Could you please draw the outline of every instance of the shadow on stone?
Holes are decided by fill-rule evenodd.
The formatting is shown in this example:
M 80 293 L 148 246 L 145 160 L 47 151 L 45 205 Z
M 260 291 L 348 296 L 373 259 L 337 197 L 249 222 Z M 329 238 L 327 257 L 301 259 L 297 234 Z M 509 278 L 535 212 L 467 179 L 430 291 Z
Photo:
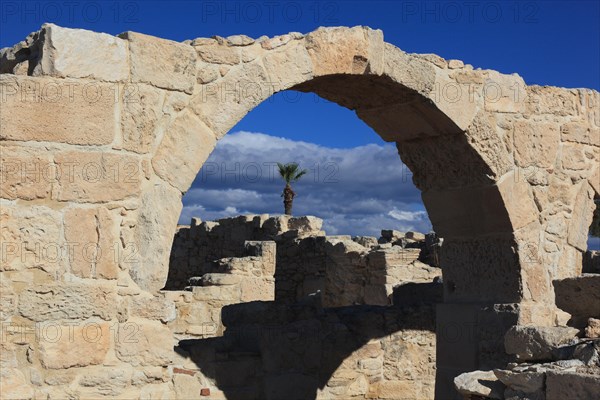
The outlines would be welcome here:
M 314 296 L 303 304 L 290 305 L 274 302 L 254 302 L 225 306 L 222 311 L 222 320 L 227 329 L 223 337 L 181 341 L 176 351 L 192 360 L 206 377 L 210 377 L 228 400 L 261 399 L 285 399 L 296 400 L 315 399 L 319 391 L 345 396 L 367 395 L 373 382 L 382 378 L 375 370 L 385 368 L 413 370 L 414 374 L 431 373 L 431 391 L 434 383 L 435 369 L 428 366 L 427 351 L 435 355 L 435 303 L 440 295 L 436 293 L 431 299 L 423 297 L 410 303 L 392 306 L 353 306 L 324 309 L 320 307 L 318 297 Z M 419 286 L 427 286 L 423 293 L 441 292 L 441 283 L 410 285 L 410 291 L 418 291 Z M 410 356 L 419 363 L 418 368 L 398 360 L 411 351 L 417 351 Z M 413 349 L 405 342 L 412 334 L 422 342 Z M 394 340 L 395 334 L 404 340 Z M 378 388 L 386 390 L 383 383 Z

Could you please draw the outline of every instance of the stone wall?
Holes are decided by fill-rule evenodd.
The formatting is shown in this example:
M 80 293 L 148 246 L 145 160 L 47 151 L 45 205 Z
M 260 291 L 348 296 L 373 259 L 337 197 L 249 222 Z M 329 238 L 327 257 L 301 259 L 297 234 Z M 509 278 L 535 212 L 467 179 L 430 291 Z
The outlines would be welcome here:
M 292 306 L 279 303 L 255 302 L 224 307 L 223 319 L 227 329 L 223 338 L 183 341 L 180 345 L 197 367 L 187 370 L 190 390 L 197 393 L 204 387 L 214 399 L 234 399 L 241 398 L 257 400 L 268 399 L 346 399 L 353 398 L 433 400 L 435 373 L 435 322 L 434 307 L 430 304 L 396 307 L 356 306 L 326 309 L 310 304 Z
M 2 397 L 168 397 L 182 388 L 173 372 L 177 354 L 169 348 L 174 339 L 163 317 L 134 304 L 162 302 L 171 246 L 181 209 L 181 199 L 216 144 L 242 117 L 274 93 L 289 89 L 315 93 L 352 110 L 386 141 L 396 142 L 401 158 L 412 171 L 435 231 L 445 239 L 440 261 L 444 268 L 444 312 L 437 313 L 439 330 L 457 323 L 476 327 L 476 332 L 457 341 L 446 341 L 438 334 L 436 384 L 439 397 L 455 391 L 451 379 L 463 372 L 503 361 L 502 336 L 514 324 L 553 325 L 559 315 L 555 306 L 553 280 L 579 276 L 594 206 L 593 198 L 600 195 L 600 94 L 595 90 L 526 85 L 521 77 L 483 70 L 430 54 L 409 54 L 384 41 L 383 32 L 365 27 L 320 28 L 312 33 L 253 39 L 246 36 L 200 38 L 180 43 L 131 32 L 115 36 L 46 24 L 23 41 L 0 52 L 0 127 L 2 178 L 0 187 L 2 323 L 9 326 L 3 342 L 2 377 L 10 376 L 9 385 L 2 384 Z M 34 332 L 41 323 L 73 333 L 53 342 L 19 331 Z M 103 335 L 95 342 L 80 339 L 88 324 Z M 129 334 L 137 338 L 136 344 L 124 343 Z M 469 357 L 457 358 L 456 349 Z
M 420 261 L 428 258 L 424 234 L 412 232 L 382 231 L 382 238 L 339 236 L 327 236 L 321 230 L 322 220 L 314 217 L 291 217 L 285 216 L 271 217 L 267 215 L 255 216 L 250 215 L 199 223 L 195 218 L 192 225 L 179 227 L 174 239 L 166 290 L 186 287 L 191 277 L 204 275 L 213 270 L 223 257 L 240 257 L 245 253 L 247 241 L 271 240 L 276 244 L 275 285 L 275 300 L 282 302 L 293 303 L 319 291 L 324 307 L 335 307 L 360 304 L 381 305 L 390 305 L 393 287 L 408 282 L 429 282 L 441 274 L 441 270 Z

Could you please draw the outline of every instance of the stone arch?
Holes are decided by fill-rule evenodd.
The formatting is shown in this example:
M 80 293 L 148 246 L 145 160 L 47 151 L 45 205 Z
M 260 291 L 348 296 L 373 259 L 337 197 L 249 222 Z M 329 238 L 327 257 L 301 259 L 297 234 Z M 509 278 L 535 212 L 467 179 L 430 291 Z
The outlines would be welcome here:
M 60 244 L 70 235 L 100 242 L 134 243 L 139 251 L 137 263 L 90 267 L 80 260 L 54 265 L 51 273 L 131 285 L 151 293 L 161 288 L 167 273 L 169 251 L 181 206 L 181 197 L 218 141 L 244 115 L 275 92 L 288 89 L 314 92 L 351 109 L 387 141 L 396 142 L 400 156 L 413 172 L 435 230 L 446 239 L 443 256 L 445 300 L 438 313 L 438 393 L 449 393 L 449 378 L 467 370 L 497 366 L 503 362 L 502 335 L 510 324 L 553 324 L 555 315 L 552 279 L 576 275 L 581 270 L 582 237 L 591 220 L 594 193 L 599 194 L 600 126 L 600 94 L 594 90 L 527 86 L 519 76 L 475 69 L 456 60 L 447 61 L 435 55 L 408 54 L 383 40 L 383 33 L 364 27 L 319 29 L 306 35 L 296 33 L 254 40 L 244 36 L 205 38 L 179 43 L 130 32 L 115 37 L 86 31 L 64 29 L 48 24 L 11 49 L 2 49 L 1 59 L 3 159 L 45 162 L 58 167 L 92 159 L 104 167 L 133 165 L 138 173 L 134 179 L 86 181 L 75 175 L 75 183 L 67 179 L 32 181 L 5 169 L 2 183 L 3 213 L 10 223 L 2 229 L 17 240 L 24 240 L 22 226 L 29 226 L 32 215 L 43 215 L 42 221 L 60 220 L 59 228 L 46 234 Z M 92 83 L 101 93 L 114 93 L 91 105 L 84 93 L 44 103 L 24 101 L 39 84 L 85 86 Z M 444 337 L 445 328 L 459 327 L 459 343 Z M 95 50 L 93 56 L 75 51 L 84 39 Z M 10 258 L 11 271 L 49 266 L 23 265 Z

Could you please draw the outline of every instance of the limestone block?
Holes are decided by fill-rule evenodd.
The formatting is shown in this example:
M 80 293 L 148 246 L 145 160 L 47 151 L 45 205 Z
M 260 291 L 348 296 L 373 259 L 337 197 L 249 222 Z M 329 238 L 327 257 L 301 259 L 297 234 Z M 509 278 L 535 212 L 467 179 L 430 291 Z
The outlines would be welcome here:
M 173 379 L 173 384 L 176 394 L 176 398 L 181 400 L 188 399 L 192 399 L 199 398 L 201 388 L 200 381 L 196 377 L 183 374 L 174 374 Z
M 65 239 L 69 246 L 74 250 L 69 260 L 72 274 L 84 278 L 117 279 L 119 250 L 121 245 L 118 232 L 119 224 L 115 217 L 104 207 L 97 208 L 71 208 L 65 211 Z
M 132 85 L 133 89 L 131 92 L 125 91 L 123 94 L 123 108 L 121 116 L 121 123 L 123 140 L 122 147 L 127 150 L 133 151 L 137 153 L 149 153 L 154 147 L 159 128 L 159 122 L 163 114 L 162 108 L 165 100 L 165 94 L 162 90 L 143 84 Z
M 546 386 L 546 400 L 581 399 L 593 399 L 597 397 L 600 392 L 600 380 L 597 375 L 589 375 L 584 373 L 568 372 L 550 371 L 547 373 Z
M 55 162 L 60 174 L 57 180 L 57 198 L 61 201 L 88 202 L 105 202 L 137 197 L 141 191 L 140 186 L 143 174 L 138 157 L 122 154 L 97 151 L 65 151 L 55 154 Z
M 414 382 L 408 381 L 380 381 L 376 386 L 375 392 L 378 398 L 389 400 L 394 400 L 398 399 L 398 394 L 401 393 L 408 398 L 417 398 L 416 388 Z
M 0 378 L 2 382 L 0 386 L 0 397 L 4 400 L 15 400 L 30 399 L 34 397 L 34 387 L 28 383 L 22 371 L 16 368 L 2 368 L 0 371 Z
M 217 300 L 229 302 L 234 303 L 240 302 L 240 289 L 239 285 L 228 285 L 226 286 L 199 286 L 193 287 L 193 296 L 195 300 L 202 301 L 206 301 Z
M 383 69 L 384 51 L 383 33 L 379 30 L 373 30 L 363 27 L 346 28 L 342 27 L 333 27 L 331 28 L 320 28 L 307 35 L 305 39 L 306 47 L 311 58 L 315 76 L 344 73 L 350 73 L 361 74 L 368 70 L 377 73 L 381 73 Z
M 240 285 L 240 300 L 243 302 L 256 301 L 260 300 L 265 301 L 270 301 L 274 300 L 274 282 L 269 280 L 253 278 L 243 278 Z
M 130 297 L 129 312 L 131 316 L 138 317 L 146 319 L 159 320 L 165 323 L 175 320 L 177 313 L 175 303 L 160 295 L 150 296 L 146 294 L 142 294 L 138 296 L 134 296 Z
M 209 128 L 196 116 L 190 112 L 184 112 L 167 128 L 162 141 L 152 161 L 155 172 L 162 178 L 183 192 L 187 191 L 202 166 L 216 145 L 216 138 Z
M 18 76 L 3 74 L 0 78 L 0 87 L 3 95 L 0 119 L 0 139 L 23 141 L 44 141 L 86 145 L 99 145 L 108 144 L 112 142 L 119 128 L 116 119 L 118 103 L 116 95 L 118 88 L 115 84 L 43 77 Z
M 303 35 L 299 33 L 290 33 L 288 34 L 280 35 L 270 38 L 266 38 L 263 40 L 259 40 L 261 47 L 266 50 L 272 50 L 278 48 L 287 44 L 294 40 L 303 38 Z
M 465 396 L 479 396 L 494 399 L 503 399 L 504 385 L 497 378 L 493 371 L 476 371 L 472 372 L 464 373 L 455 378 L 454 381 L 455 386 L 459 393 L 463 394 Z
M 588 321 L 588 325 L 585 330 L 585 336 L 589 338 L 600 338 L 600 319 L 592 318 L 591 317 Z
M 102 367 L 90 370 L 89 369 L 80 376 L 78 383 L 82 387 L 81 394 L 87 397 L 109 397 L 116 398 L 124 392 L 131 382 L 132 376 L 132 372 L 131 367 L 127 368 Z
M 0 270 L 22 270 L 28 268 L 40 268 L 46 271 L 50 272 L 64 269 L 68 257 L 64 244 L 64 240 L 61 232 L 62 228 L 62 217 L 61 213 L 45 206 L 37 206 L 21 207 L 2 202 L 0 206 L 0 233 L 2 241 L 2 260 L 0 260 Z
M 464 67 L 464 63 L 462 62 L 464 61 L 451 59 L 452 60 L 448 60 L 448 68 L 451 69 L 457 69 L 462 68 Z
M 435 106 L 447 116 L 453 124 L 462 130 L 466 130 L 472 123 L 474 118 L 483 107 L 483 79 L 480 73 L 472 73 L 469 79 L 461 79 L 455 78 L 455 74 L 449 75 L 447 71 L 438 70 L 424 69 L 421 75 L 426 79 L 423 83 L 418 83 L 418 88 L 427 88 L 426 95 L 434 102 Z M 432 72 L 435 73 L 433 86 L 430 82 L 432 78 L 430 76 Z M 438 118 L 441 121 L 448 125 L 448 121 Z M 436 129 L 440 124 L 436 122 Z
M 141 201 L 141 207 L 137 216 L 136 228 L 131 243 L 135 251 L 133 259 L 123 260 L 128 263 L 122 266 L 128 269 L 132 278 L 142 289 L 153 292 L 164 287 L 168 273 L 168 265 L 171 247 L 178 220 L 182 207 L 180 191 L 163 182 L 157 182 L 142 194 Z
M 284 90 L 302 82 L 309 80 L 312 76 L 312 66 L 310 57 L 303 43 L 298 43 L 294 42 L 285 47 L 282 51 L 269 52 L 263 58 L 263 63 L 272 84 L 276 85 L 276 90 Z
M 50 197 L 52 183 L 55 178 L 51 155 L 48 151 L 41 149 L 16 146 L 3 145 L 0 155 L 0 197 L 11 200 L 19 198 L 26 200 L 32 200 Z
M 234 35 L 226 37 L 231 46 L 247 46 L 252 44 L 256 42 L 255 41 L 254 39 L 246 35 Z
M 568 89 L 556 87 L 532 85 L 526 87 L 527 95 L 525 103 L 526 111 L 528 113 L 540 115 L 547 114 L 551 114 L 561 116 L 574 116 L 578 114 L 579 102 L 579 95 L 575 89 Z
M 196 53 L 191 46 L 134 32 L 126 32 L 118 36 L 129 41 L 131 72 L 131 78 L 134 83 L 140 82 L 147 83 L 160 88 L 183 91 L 192 94 L 196 79 Z
M 104 322 L 88 322 L 72 325 L 56 326 L 59 330 L 60 335 L 50 337 L 51 333 L 48 333 L 48 337 L 41 337 L 39 345 L 41 363 L 45 368 L 54 369 L 60 369 L 74 367 L 79 367 L 102 364 L 110 346 L 111 333 L 109 324 Z M 48 332 L 53 332 L 49 328 Z
M 418 57 L 424 59 L 433 64 L 439 68 L 444 69 L 448 67 L 448 63 L 446 60 L 439 56 L 435 54 L 416 54 L 414 55 Z
M 117 302 L 115 289 L 107 286 L 69 283 L 54 283 L 34 286 L 23 291 L 19 296 L 19 313 L 26 318 L 37 322 L 62 319 L 76 319 L 80 320 L 94 317 L 98 317 L 107 320 L 112 319 L 116 313 L 115 306 Z
M 497 179 L 507 173 L 514 169 L 514 163 L 506 148 L 503 138 L 502 132 L 497 127 L 496 119 L 488 113 L 478 113 L 473 119 L 467 130 L 468 141 L 477 154 L 491 171 L 491 175 Z
M 484 92 L 485 108 L 487 111 L 507 113 L 513 113 L 524 112 L 527 99 L 527 92 L 524 80 L 518 74 L 507 75 L 494 71 L 484 71 L 488 74 L 484 82 Z
M 600 318 L 600 275 L 596 274 L 584 274 L 581 276 L 553 281 L 556 294 L 556 305 L 560 308 L 578 318 L 583 318 L 587 321 L 589 317 Z
M 576 121 L 574 122 L 569 122 L 561 126 L 561 140 L 567 142 L 573 142 L 583 144 L 587 144 L 595 146 L 600 146 L 600 128 L 591 126 L 581 121 Z
M 192 109 L 206 124 L 214 133 L 217 138 L 221 138 L 242 118 L 251 110 L 274 93 L 275 89 L 271 83 L 263 66 L 255 62 L 238 66 L 230 71 L 225 78 L 201 87 L 199 94 L 192 99 L 191 104 Z
M 127 43 L 122 39 L 106 34 L 80 29 L 72 29 L 60 27 L 53 24 L 43 24 L 41 31 L 40 39 L 41 45 L 41 57 L 33 71 L 33 75 L 48 75 L 60 77 L 89 78 L 99 80 L 115 82 L 126 82 L 130 73 L 127 61 Z
M 144 365 L 157 366 L 164 366 L 168 365 L 172 362 L 173 354 L 174 339 L 170 330 L 160 322 L 156 321 L 150 321 L 137 318 L 134 318 L 123 324 L 119 324 L 118 334 L 115 340 L 115 347 L 117 358 L 134 366 Z
M 505 347 L 507 353 L 516 355 L 517 359 L 521 361 L 537 361 L 552 360 L 552 350 L 571 341 L 575 338 L 579 331 L 578 329 L 567 327 L 545 327 L 523 326 L 514 326 L 505 334 Z
M 515 175 L 514 171 L 505 174 L 497 184 L 492 186 L 475 187 L 449 191 L 436 191 L 432 190 L 424 192 L 422 196 L 435 231 L 442 237 L 449 236 L 473 235 L 487 233 L 513 232 L 537 220 L 538 213 L 529 184 Z
M 17 306 L 17 296 L 12 287 L 12 281 L 4 277 L 0 280 L 0 321 L 5 321 L 9 319 L 16 314 Z M 10 351 L 4 348 L 2 344 L 0 344 L 0 354 L 6 355 L 10 354 Z M 6 359 L 0 355 L 0 367 L 6 366 Z
M 505 370 L 494 370 L 494 373 L 499 380 L 505 385 L 513 390 L 519 391 L 525 393 L 535 393 L 544 389 L 545 381 L 545 377 L 544 373 L 536 371 L 522 371 L 524 372 Z
M 514 149 L 515 161 L 518 166 L 523 167 L 534 166 L 540 168 L 549 168 L 555 165 L 560 141 L 560 134 L 558 125 L 554 124 L 536 122 L 529 120 L 525 121 L 516 121 L 514 124 Z
M 573 205 L 573 211 L 569 222 L 567 239 L 568 243 L 583 252 L 587 249 L 587 247 L 589 228 L 592 222 L 592 219 L 596 206 L 593 200 L 594 196 L 593 189 L 587 185 L 582 185 Z
M 216 44 L 196 46 L 194 47 L 200 58 L 202 60 L 207 63 L 216 64 L 235 65 L 240 63 L 240 50 L 234 47 L 230 47 L 223 45 L 221 45 L 215 42 Z

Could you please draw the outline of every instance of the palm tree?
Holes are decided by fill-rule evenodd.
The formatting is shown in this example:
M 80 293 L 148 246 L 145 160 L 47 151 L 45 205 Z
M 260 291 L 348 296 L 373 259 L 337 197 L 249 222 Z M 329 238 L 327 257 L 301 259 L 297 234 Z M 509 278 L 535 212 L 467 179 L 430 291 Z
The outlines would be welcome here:
M 287 215 L 292 215 L 292 208 L 293 200 L 296 194 L 291 187 L 291 183 L 298 181 L 301 177 L 307 173 L 307 170 L 300 170 L 298 163 L 289 163 L 285 164 L 277 163 L 280 176 L 286 181 L 286 185 L 281 196 L 283 198 L 285 213 Z

